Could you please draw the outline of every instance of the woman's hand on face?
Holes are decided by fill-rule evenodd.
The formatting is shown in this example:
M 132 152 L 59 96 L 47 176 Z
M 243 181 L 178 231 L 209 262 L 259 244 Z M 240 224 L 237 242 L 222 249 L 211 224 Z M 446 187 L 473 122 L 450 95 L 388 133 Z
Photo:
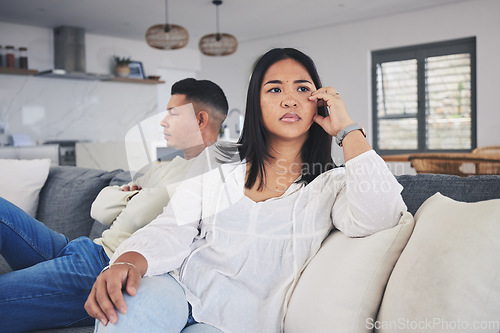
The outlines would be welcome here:
M 128 294 L 132 296 L 136 294 L 138 288 L 141 280 L 141 272 L 136 268 L 127 264 L 118 264 L 111 266 L 97 277 L 89 296 L 85 304 L 85 309 L 89 315 L 99 320 L 105 326 L 108 322 L 117 323 L 118 317 L 115 308 L 122 314 L 126 313 L 127 308 L 122 291 L 124 288 Z
M 336 89 L 329 87 L 322 87 L 311 94 L 309 100 L 318 102 L 318 106 L 327 105 L 331 113 L 325 117 L 318 115 L 314 116 L 313 120 L 321 126 L 326 132 L 332 136 L 336 136 L 338 132 L 347 126 L 355 122 L 350 117 L 345 106 L 345 105 Z

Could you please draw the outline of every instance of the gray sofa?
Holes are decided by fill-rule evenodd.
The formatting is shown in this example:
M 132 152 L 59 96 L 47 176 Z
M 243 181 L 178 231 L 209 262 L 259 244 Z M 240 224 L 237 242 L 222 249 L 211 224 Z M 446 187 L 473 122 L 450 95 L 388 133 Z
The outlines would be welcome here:
M 93 220 L 89 215 L 90 207 L 92 202 L 102 188 L 106 186 L 123 184 L 129 181 L 129 174 L 120 170 L 110 172 L 72 167 L 52 167 L 47 180 L 40 193 L 40 199 L 37 214 L 37 218 L 53 229 L 64 234 L 71 239 L 84 235 L 94 239 L 105 229 L 100 223 Z M 491 199 L 500 198 L 500 176 L 474 176 L 463 178 L 457 176 L 424 174 L 415 176 L 405 175 L 396 177 L 404 188 L 402 195 L 410 213 L 415 214 L 417 210 L 425 200 L 437 192 L 459 201 L 474 202 Z M 93 332 L 93 327 L 88 327 L 57 329 L 50 332 Z M 10 270 L 0 256 L 0 275 Z
M 65 235 L 71 240 L 81 236 L 87 236 L 93 239 L 99 236 L 107 227 L 92 219 L 89 214 L 91 205 L 101 189 L 107 186 L 124 184 L 130 182 L 130 173 L 122 170 L 117 170 L 109 172 L 100 170 L 88 169 L 66 166 L 50 167 L 48 178 L 40 192 L 36 218 L 44 223 L 50 228 Z M 55 332 L 59 331 L 68 333 L 77 332 L 93 332 L 92 327 L 77 327 L 50 331 Z M 0 254 L 0 274 L 9 272 L 10 268 Z

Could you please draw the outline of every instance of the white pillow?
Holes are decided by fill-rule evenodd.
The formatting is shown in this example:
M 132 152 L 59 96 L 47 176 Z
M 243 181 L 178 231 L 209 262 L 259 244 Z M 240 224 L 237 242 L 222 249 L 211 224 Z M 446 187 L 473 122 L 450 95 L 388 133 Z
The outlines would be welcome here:
M 284 325 L 284 332 L 289 333 L 301 333 L 308 332 L 321 333 L 344 332 L 372 332 L 368 327 L 369 323 L 375 319 L 387 281 L 398 258 L 409 238 L 414 226 L 413 216 L 409 213 L 405 213 L 397 226 L 363 238 L 350 238 L 339 231 L 334 231 L 323 243 L 321 248 L 303 272 L 291 297 Z
M 399 332 L 403 331 L 434 332 L 500 332 L 500 199 L 469 203 L 456 201 L 437 193 L 423 203 L 415 215 L 416 224 L 413 234 L 396 265 L 387 287 L 376 324 L 380 328 L 379 332 Z
M 0 159 L 0 196 L 18 206 L 31 216 L 35 217 L 38 205 L 39 197 L 39 193 L 45 182 L 48 176 L 51 159 L 18 160 L 10 159 Z

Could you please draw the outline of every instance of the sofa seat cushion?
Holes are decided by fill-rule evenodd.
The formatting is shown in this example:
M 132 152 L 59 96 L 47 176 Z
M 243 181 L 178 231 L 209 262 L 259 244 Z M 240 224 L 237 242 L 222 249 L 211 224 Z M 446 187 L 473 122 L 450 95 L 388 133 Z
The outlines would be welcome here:
M 415 216 L 416 223 L 414 232 L 395 267 L 388 284 L 377 321 L 379 332 L 399 332 L 403 330 L 415 329 L 420 332 L 462 331 L 467 332 L 498 332 L 500 328 L 500 262 L 498 258 L 500 251 L 500 199 L 496 199 L 472 203 L 459 202 L 437 193 L 426 201 L 419 209 Z
M 350 238 L 338 231 L 334 231 L 323 243 L 321 248 L 302 273 L 291 298 L 285 320 L 284 327 L 286 333 L 296 333 L 312 332 L 316 333 L 347 332 L 372 332 L 366 327 L 370 322 L 374 321 L 377 313 L 388 278 L 400 254 L 410 237 L 414 224 L 413 216 L 409 213 L 405 213 L 397 226 L 363 238 Z
M 92 203 L 102 188 L 108 185 L 112 178 L 120 171 L 114 171 L 110 172 L 99 170 L 89 169 L 67 166 L 59 166 L 51 168 L 46 182 L 40 193 L 40 198 L 36 217 L 50 228 L 67 236 L 70 240 L 83 235 L 88 236 L 95 221 L 90 217 L 90 208 Z

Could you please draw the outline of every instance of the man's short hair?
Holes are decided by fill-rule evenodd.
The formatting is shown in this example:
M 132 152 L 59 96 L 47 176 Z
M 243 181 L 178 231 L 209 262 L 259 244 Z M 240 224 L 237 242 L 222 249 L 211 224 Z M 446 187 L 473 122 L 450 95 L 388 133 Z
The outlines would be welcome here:
M 171 95 L 178 94 L 182 94 L 186 95 L 186 99 L 195 103 L 199 103 L 212 108 L 223 115 L 223 119 L 227 116 L 228 110 L 228 104 L 227 99 L 222 89 L 218 85 L 211 81 L 207 80 L 197 80 L 193 78 L 186 78 L 173 84 L 171 88 Z

